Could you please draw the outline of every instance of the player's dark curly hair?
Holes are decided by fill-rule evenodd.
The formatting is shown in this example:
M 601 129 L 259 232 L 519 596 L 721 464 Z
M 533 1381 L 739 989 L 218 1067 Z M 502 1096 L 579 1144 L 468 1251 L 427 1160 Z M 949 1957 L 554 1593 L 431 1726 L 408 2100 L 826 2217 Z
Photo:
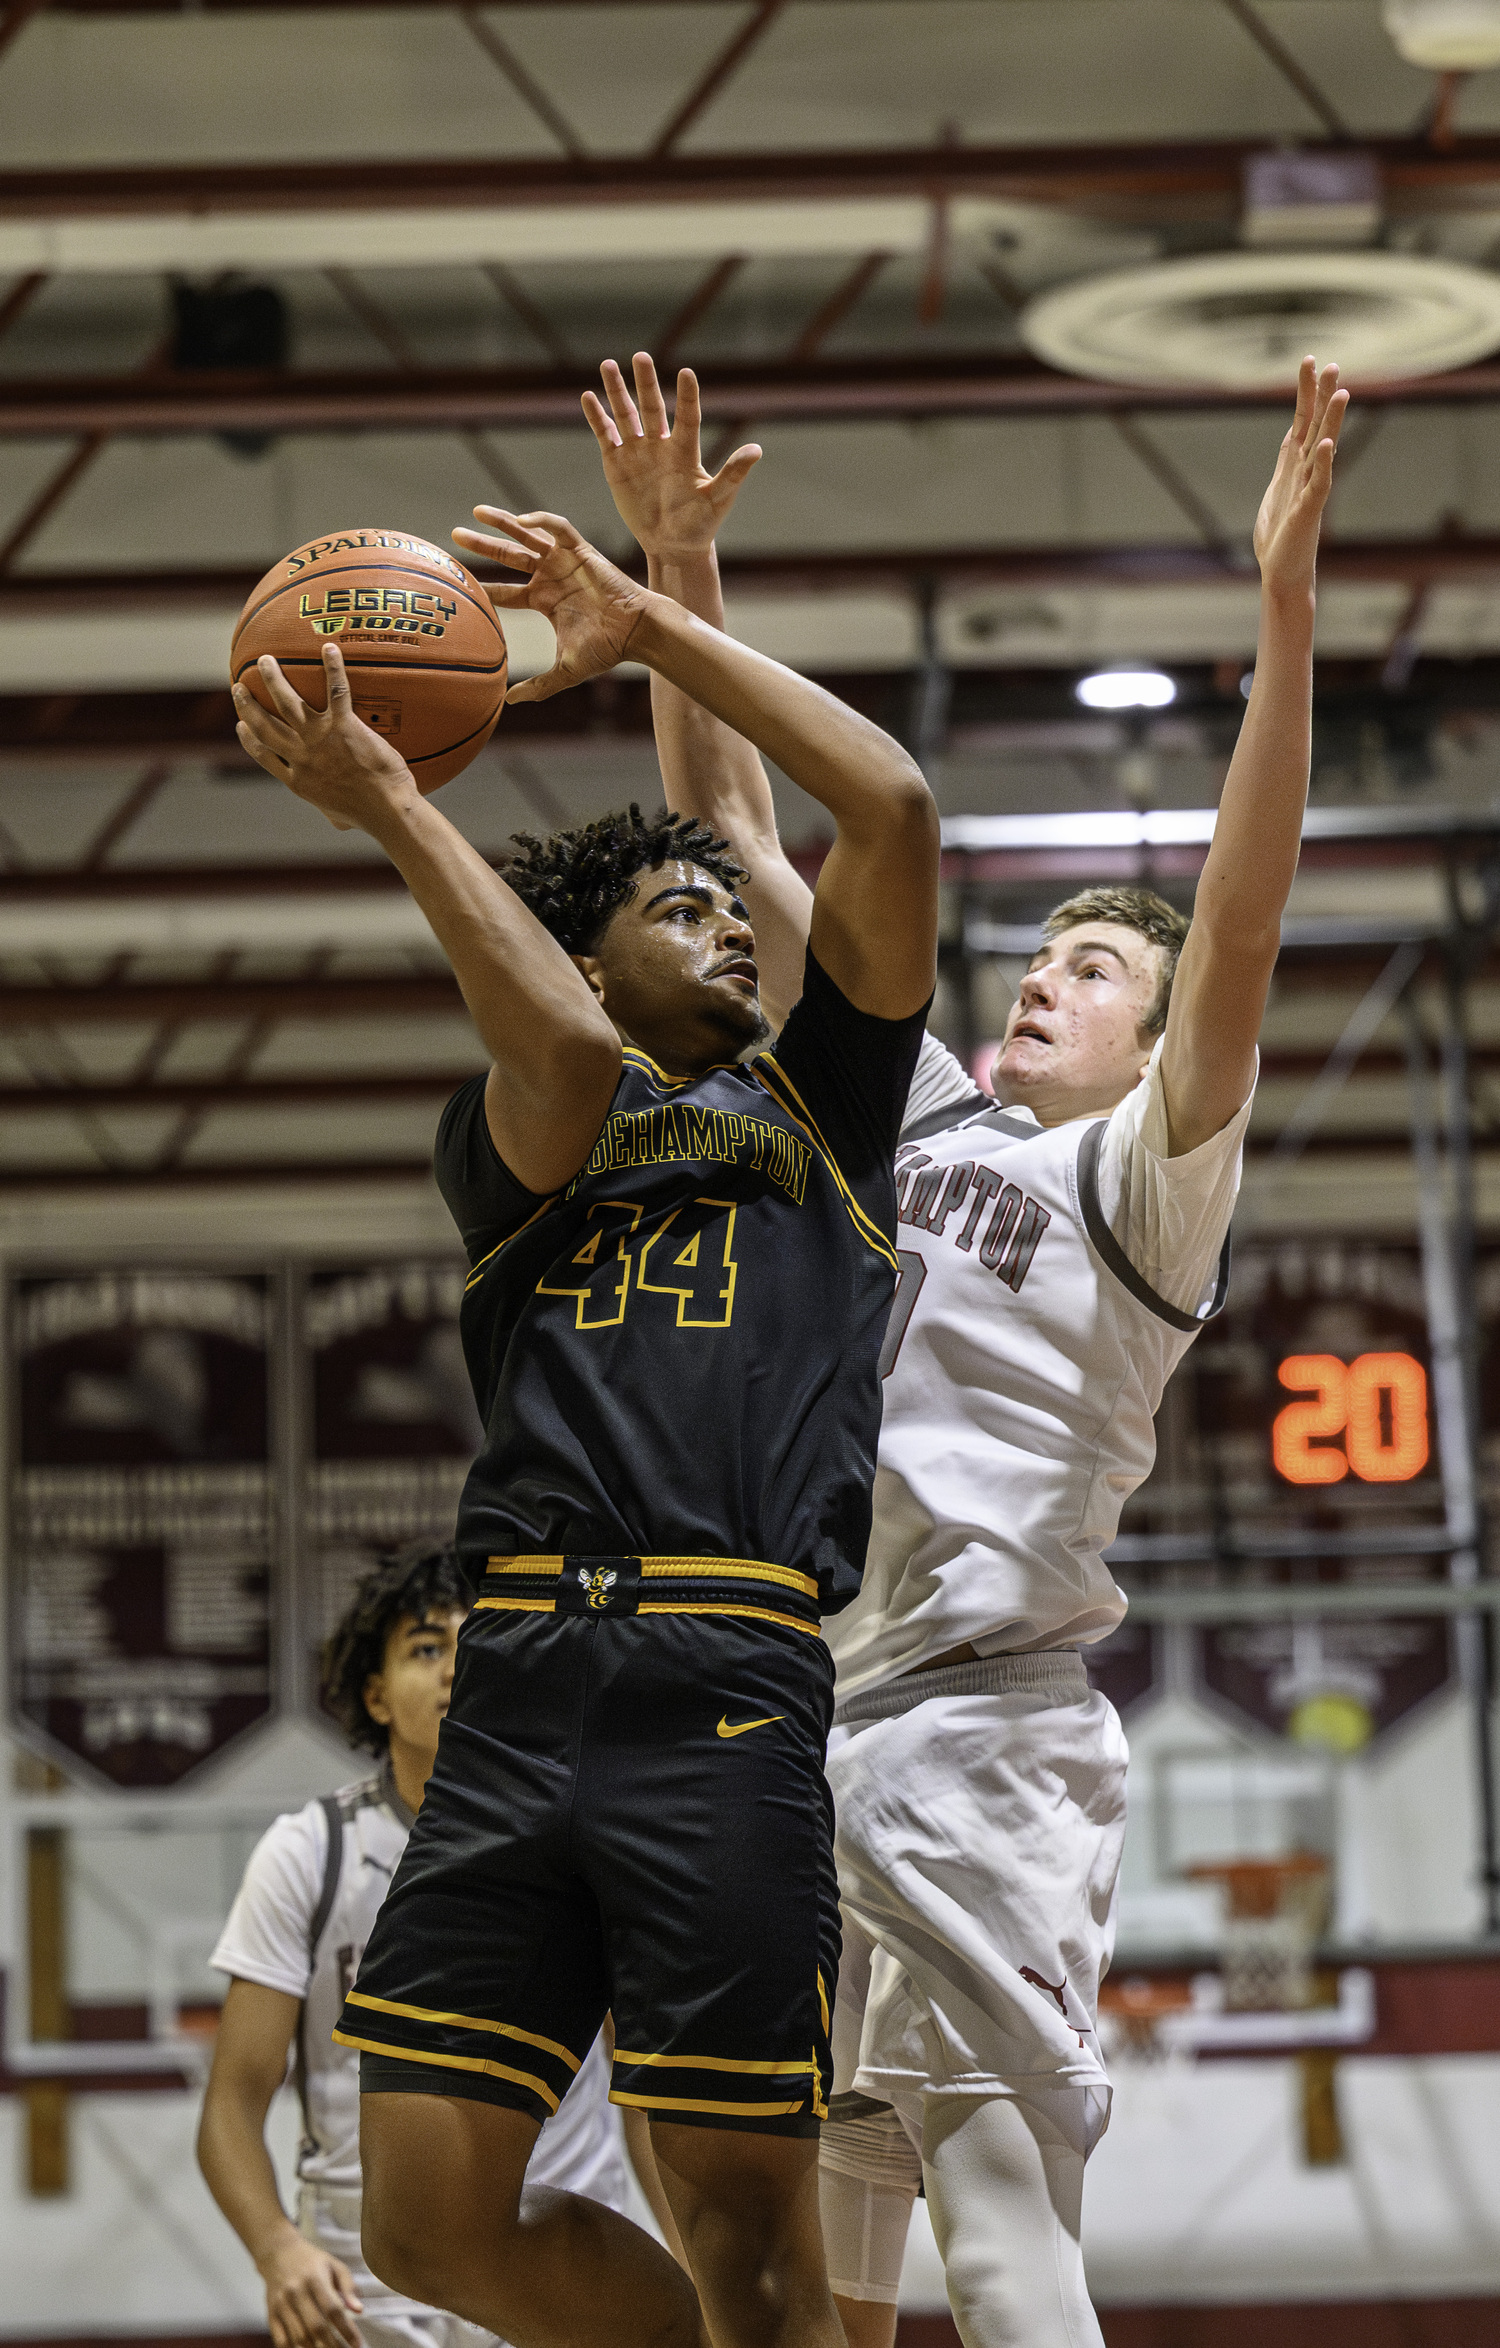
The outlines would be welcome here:
M 503 868 L 504 879 L 569 955 L 594 953 L 613 915 L 633 897 L 636 875 L 676 860 L 694 864 L 733 892 L 749 877 L 724 840 L 695 818 L 663 811 L 649 822 L 633 802 L 627 810 L 609 814 L 578 829 L 559 831 L 543 841 L 530 834 L 512 835 L 516 854 Z
M 389 1727 L 374 1720 L 365 1707 L 364 1690 L 369 1678 L 383 1669 L 387 1642 L 393 1627 L 406 1617 L 420 1621 L 430 1612 L 446 1613 L 471 1607 L 472 1593 L 452 1549 L 416 1544 L 381 1556 L 360 1582 L 342 1619 L 324 1643 L 321 1656 L 323 1701 L 352 1744 L 383 1755 L 389 1744 Z

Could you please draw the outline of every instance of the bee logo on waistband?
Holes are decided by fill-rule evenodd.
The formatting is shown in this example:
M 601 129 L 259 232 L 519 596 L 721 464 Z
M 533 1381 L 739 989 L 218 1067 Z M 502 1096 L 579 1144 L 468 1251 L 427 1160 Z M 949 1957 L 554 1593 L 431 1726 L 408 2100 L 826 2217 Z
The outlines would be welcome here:
M 607 1606 L 609 1593 L 619 1579 L 615 1568 L 596 1568 L 592 1570 L 581 1564 L 576 1570 L 578 1582 L 585 1594 L 587 1604 L 591 1610 L 602 1610 Z

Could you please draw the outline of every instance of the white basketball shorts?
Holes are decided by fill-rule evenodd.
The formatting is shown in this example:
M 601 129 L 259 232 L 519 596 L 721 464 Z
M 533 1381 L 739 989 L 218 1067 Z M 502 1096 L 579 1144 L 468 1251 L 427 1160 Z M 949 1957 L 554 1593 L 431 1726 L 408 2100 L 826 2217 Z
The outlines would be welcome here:
M 1114 1899 L 1123 1837 L 1127 1745 L 1114 1707 L 1090 1687 L 1076 1650 L 988 1658 L 902 1678 L 840 1705 L 828 1755 L 845 1934 L 833 2034 L 835 2098 L 853 2092 L 915 2117 L 927 2090 L 985 2096 L 1083 2088 L 1088 2150 L 1107 2122 L 1109 2089 L 1096 2028 L 1097 1991 L 1112 1948 Z

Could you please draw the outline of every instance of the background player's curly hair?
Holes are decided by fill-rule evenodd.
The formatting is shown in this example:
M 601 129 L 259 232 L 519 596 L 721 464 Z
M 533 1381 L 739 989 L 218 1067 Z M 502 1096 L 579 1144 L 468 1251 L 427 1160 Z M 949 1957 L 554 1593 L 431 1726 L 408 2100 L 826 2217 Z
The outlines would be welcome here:
M 324 1644 L 321 1657 L 323 1701 L 352 1744 L 383 1755 L 389 1744 L 389 1727 L 374 1720 L 365 1706 L 364 1691 L 369 1678 L 384 1669 L 386 1644 L 394 1625 L 408 1617 L 420 1622 L 431 1612 L 446 1614 L 471 1607 L 472 1593 L 452 1549 L 415 1544 L 381 1556 L 359 1583 L 343 1618 Z
M 529 834 L 512 835 L 517 854 L 503 869 L 503 878 L 568 954 L 593 953 L 613 915 L 633 897 L 637 874 L 677 860 L 699 867 L 733 893 L 749 876 L 734 857 L 728 843 L 695 818 L 663 812 L 649 822 L 633 802 L 627 810 L 610 814 L 577 829 L 560 831 L 541 841 Z

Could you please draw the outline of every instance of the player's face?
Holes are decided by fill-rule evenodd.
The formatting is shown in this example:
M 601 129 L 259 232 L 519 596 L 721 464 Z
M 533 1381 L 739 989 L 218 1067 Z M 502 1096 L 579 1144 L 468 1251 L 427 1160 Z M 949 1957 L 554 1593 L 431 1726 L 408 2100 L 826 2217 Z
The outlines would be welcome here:
M 577 958 L 614 1023 L 628 1039 L 673 1073 L 689 1073 L 741 1054 L 769 1033 L 759 999 L 754 935 L 740 899 L 698 866 L 674 861 L 640 875 L 634 898 L 614 915 L 594 955 Z
M 421 1617 L 403 1616 L 388 1633 L 383 1668 L 367 1681 L 363 1698 L 371 1717 L 389 1728 L 393 1754 L 399 1747 L 410 1762 L 421 1764 L 425 1776 L 435 1760 L 440 1726 L 449 1706 L 455 1667 L 457 1634 L 466 1614 L 463 1609 L 434 1609 Z
M 1156 1040 L 1145 1027 L 1155 1002 L 1162 974 L 1162 949 L 1133 929 L 1112 923 L 1088 923 L 1065 931 L 1042 947 L 1024 975 L 992 1073 L 993 1090 L 1001 1102 L 1030 1107 L 1045 1125 L 1114 1107 L 1137 1083 Z

